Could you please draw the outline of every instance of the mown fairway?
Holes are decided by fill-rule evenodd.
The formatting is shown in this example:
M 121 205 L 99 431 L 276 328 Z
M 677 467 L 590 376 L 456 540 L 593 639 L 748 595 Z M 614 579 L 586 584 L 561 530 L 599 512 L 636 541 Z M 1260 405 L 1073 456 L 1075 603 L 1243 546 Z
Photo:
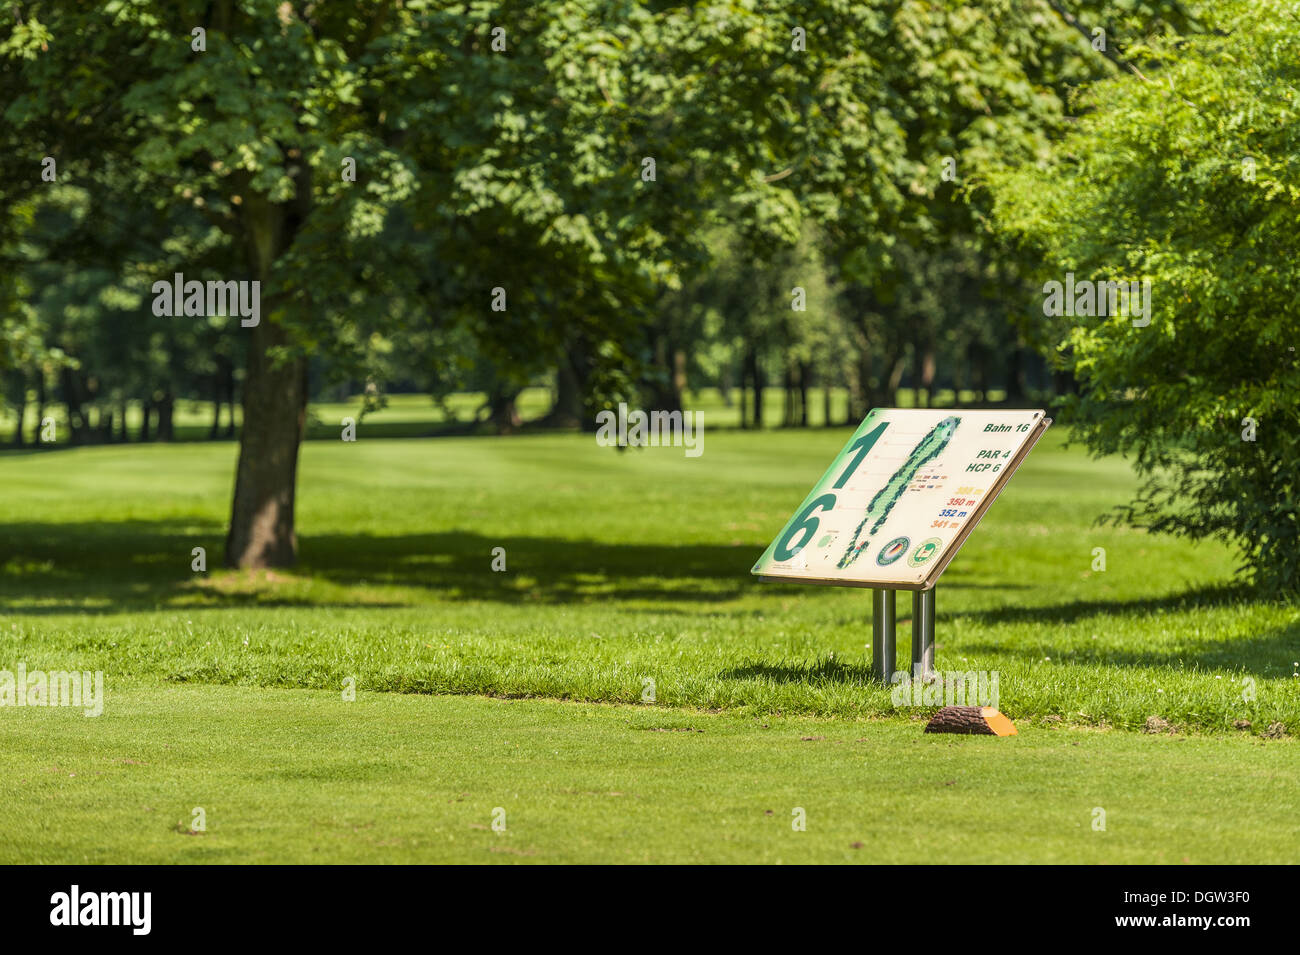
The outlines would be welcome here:
M 888 689 L 869 682 L 869 592 L 758 583 L 747 571 L 846 437 L 846 431 L 706 432 L 700 459 L 669 448 L 614 452 L 581 435 L 405 440 L 369 439 L 363 424 L 357 444 L 318 440 L 304 445 L 299 496 L 300 566 L 292 572 L 234 573 L 218 570 L 234 462 L 233 443 L 91 448 L 0 455 L 0 668 L 103 670 L 109 701 L 98 719 L 69 710 L 1 709 L 0 860 L 400 859 L 535 858 L 928 861 L 1281 861 L 1295 858 L 1300 755 L 1292 738 L 1264 739 L 1270 725 L 1300 728 L 1300 609 L 1246 600 L 1227 550 L 1093 526 L 1093 518 L 1125 500 L 1133 481 L 1122 461 L 1093 462 L 1049 433 L 946 573 L 938 592 L 938 667 L 1000 673 L 1000 706 L 1023 731 L 1011 740 L 922 738 L 917 710 L 893 708 Z M 223 805 L 208 835 L 190 838 L 174 827 L 205 799 Z M 445 699 L 426 694 L 546 697 L 624 707 Z M 477 832 L 497 805 L 508 809 L 508 833 Z M 18 821 L 46 817 L 48 840 L 35 846 Z M 899 832 L 918 800 L 936 823 Z M 1152 715 L 1180 732 L 1152 737 L 1137 732 Z M 190 572 L 193 547 L 207 547 L 209 574 Z M 791 832 L 793 806 L 808 809 L 808 833 Z M 1107 833 L 1090 830 L 1094 806 L 1111 813 Z M 1111 807 L 1144 807 L 1120 828 Z M 492 572 L 494 547 L 506 548 L 507 571 Z M 355 704 L 339 698 L 348 677 L 361 693 Z M 1095 547 L 1106 548 L 1106 572 L 1091 571 Z M 911 634 L 900 624 L 900 658 Z
M 225 687 L 122 687 L 102 717 L 90 720 L 70 710 L 23 710 L 7 721 L 0 759 L 0 854 L 6 862 L 749 862 L 1061 862 L 1120 863 L 1295 862 L 1295 746 L 1227 739 L 1026 727 L 1012 740 L 922 735 L 917 724 L 708 714 L 641 707 L 363 693 L 347 704 L 336 693 Z M 195 807 L 204 809 L 206 831 L 190 833 Z M 1104 832 L 1092 829 L 1097 808 L 1106 811 Z M 504 829 L 493 831 L 494 810 L 504 810 Z M 794 830 L 795 810 L 803 810 L 806 829 Z

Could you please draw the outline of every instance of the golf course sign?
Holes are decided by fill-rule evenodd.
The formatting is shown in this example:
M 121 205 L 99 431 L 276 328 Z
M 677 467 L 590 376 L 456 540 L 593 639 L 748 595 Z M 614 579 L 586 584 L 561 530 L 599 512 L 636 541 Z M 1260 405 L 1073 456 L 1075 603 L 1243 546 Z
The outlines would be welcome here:
M 1051 421 L 1041 410 L 876 409 L 871 411 L 752 569 L 752 573 L 766 579 L 905 590 L 928 590 L 934 583 Z

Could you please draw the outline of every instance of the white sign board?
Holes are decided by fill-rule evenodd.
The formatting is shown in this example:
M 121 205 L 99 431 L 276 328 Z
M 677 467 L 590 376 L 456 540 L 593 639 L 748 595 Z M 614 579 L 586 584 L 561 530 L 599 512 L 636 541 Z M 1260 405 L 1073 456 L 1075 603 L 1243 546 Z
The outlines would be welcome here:
M 1018 411 L 903 409 L 875 409 L 870 413 L 751 571 L 762 578 L 910 590 L 929 589 L 1051 421 L 1041 410 Z

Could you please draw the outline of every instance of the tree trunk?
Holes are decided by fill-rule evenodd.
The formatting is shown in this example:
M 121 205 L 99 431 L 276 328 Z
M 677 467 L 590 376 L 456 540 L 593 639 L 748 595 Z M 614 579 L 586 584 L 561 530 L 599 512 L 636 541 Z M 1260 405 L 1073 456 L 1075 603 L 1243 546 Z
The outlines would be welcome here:
M 987 352 L 980 344 L 972 343 L 968 352 L 971 370 L 971 387 L 975 394 L 974 399 L 977 404 L 984 404 L 986 400 L 988 384 L 988 367 Z
M 1012 345 L 1009 350 L 1007 361 L 1006 378 L 1006 401 L 1010 404 L 1024 404 L 1026 391 L 1024 377 L 1023 350 L 1017 345 Z
M 799 376 L 798 383 L 799 421 L 800 427 L 807 428 L 809 424 L 808 399 L 808 387 L 810 375 L 810 366 L 807 362 L 799 364 L 798 371 Z
M 783 427 L 793 427 L 797 419 L 797 410 L 795 406 L 795 398 L 796 384 L 793 364 L 787 359 L 783 374 Z
M 67 411 L 67 417 L 70 435 L 70 443 L 75 444 L 80 444 L 84 442 L 86 435 L 86 423 L 84 415 L 80 389 L 76 374 L 73 369 L 66 367 L 60 371 L 60 381 L 62 394 Z
M 36 433 L 33 444 L 38 444 L 42 441 L 40 435 L 43 428 L 43 421 L 47 400 L 46 382 L 44 369 L 38 369 L 37 373 L 36 404 Z
M 226 566 L 250 569 L 293 565 L 297 556 L 295 517 L 296 475 L 300 445 L 305 431 L 309 367 L 286 328 L 277 321 L 275 303 L 263 297 L 260 322 L 251 329 L 243 397 L 243 421 L 231 518 L 224 554 Z M 274 262 L 287 249 L 311 210 L 313 197 L 310 170 L 288 150 L 288 172 L 296 191 L 287 203 L 274 203 L 255 191 L 245 196 L 242 208 L 251 276 L 267 290 Z M 290 356 L 274 362 L 270 354 L 281 349 Z M 304 314 L 311 314 L 310 296 L 300 307 Z
M 223 363 L 225 390 L 224 391 L 228 416 L 227 424 L 223 436 L 229 438 L 235 438 L 235 414 L 236 410 L 234 364 L 232 360 L 227 359 Z
M 914 352 L 915 374 L 915 394 L 914 407 L 931 407 L 933 395 L 933 386 L 936 370 L 934 353 L 929 347 L 919 348 Z M 921 397 L 924 391 L 924 404 Z
M 25 374 L 19 373 L 19 392 L 15 408 L 17 423 L 11 441 L 13 447 L 24 447 L 24 428 L 25 412 L 27 405 L 27 379 Z
M 307 366 L 305 358 L 294 358 L 275 364 L 267 354 L 273 348 L 290 346 L 289 336 L 281 326 L 265 317 L 253 328 L 249 343 L 248 368 L 243 397 L 244 416 L 230 526 L 225 547 L 225 562 L 227 567 L 260 568 L 291 565 L 296 561 L 297 543 L 294 516 L 297 463 L 306 420 Z
M 1072 371 L 1068 369 L 1054 369 L 1052 375 L 1054 392 L 1058 395 L 1078 394 L 1078 382 Z
M 554 405 L 543 421 L 546 426 L 562 428 L 581 428 L 584 422 L 583 386 L 574 367 L 574 359 L 566 350 L 558 356 L 556 370 L 556 388 Z
M 687 362 L 687 354 L 683 349 L 675 348 L 672 354 L 673 366 L 672 370 L 673 382 L 673 389 L 677 399 L 678 407 L 684 407 L 685 394 L 688 387 Z
M 966 357 L 967 351 L 963 349 L 962 358 L 953 361 L 952 365 L 953 371 L 953 407 L 958 408 L 966 407 L 966 403 L 962 396 L 963 392 L 969 390 L 969 376 L 970 372 L 969 363 Z
M 733 386 L 733 370 L 730 363 L 724 363 L 719 371 L 718 387 L 723 406 L 729 409 L 733 406 L 732 388 Z
M 864 418 L 872 399 L 870 391 L 872 357 L 865 339 L 861 336 L 858 343 L 858 360 L 847 362 L 845 367 L 848 390 L 845 419 L 843 423 L 847 425 Z
M 890 369 L 885 384 L 885 391 L 886 399 L 881 403 L 894 407 L 898 407 L 898 395 L 905 367 L 905 357 L 900 353 L 896 353 L 891 363 L 887 363 L 884 367 Z
M 157 439 L 161 442 L 170 442 L 174 440 L 174 413 L 175 399 L 169 387 L 157 404 L 158 413 L 157 426 Z
M 674 348 L 666 333 L 657 333 L 654 345 L 654 359 L 652 365 L 652 375 L 646 383 L 646 399 L 649 403 L 650 409 L 672 412 L 679 412 L 683 410 L 684 356 Z M 679 355 L 682 363 L 680 369 L 678 365 Z
M 754 350 L 750 348 L 745 351 L 742 360 L 740 378 L 741 426 L 746 429 L 754 426 L 754 416 L 750 393 L 750 389 L 754 373 L 752 369 L 756 359 Z
M 748 357 L 742 359 L 739 377 L 739 397 L 740 425 L 742 429 L 748 429 L 750 425 L 749 395 L 747 390 L 748 374 Z
M 504 435 L 517 432 L 521 426 L 521 419 L 517 411 L 516 400 L 520 390 L 514 387 L 502 390 L 495 387 L 489 395 L 488 401 L 489 419 L 495 427 L 498 434 Z
M 211 392 L 213 409 L 211 423 L 208 436 L 208 440 L 216 440 L 219 435 L 220 417 L 222 402 L 222 394 L 220 369 L 213 376 Z
M 820 381 L 823 388 L 823 397 L 824 419 L 823 426 L 830 427 L 833 425 L 833 385 L 831 376 L 823 372 L 820 376 Z
M 139 441 L 142 443 L 150 441 L 150 419 L 153 408 L 151 399 L 142 399 L 141 403 L 142 419 L 139 434 Z

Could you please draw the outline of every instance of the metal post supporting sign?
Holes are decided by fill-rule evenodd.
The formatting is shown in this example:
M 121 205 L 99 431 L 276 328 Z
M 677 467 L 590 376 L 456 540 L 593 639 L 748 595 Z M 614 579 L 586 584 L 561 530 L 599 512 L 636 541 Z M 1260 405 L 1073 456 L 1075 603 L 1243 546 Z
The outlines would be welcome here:
M 896 591 L 891 589 L 873 589 L 872 675 L 885 682 L 891 681 L 897 665 L 897 636 Z M 912 595 L 912 629 L 911 672 L 913 681 L 930 679 L 935 672 L 935 588 L 923 591 L 914 591 Z
M 889 682 L 896 667 L 896 594 L 895 590 L 877 589 L 873 591 L 873 618 L 872 669 L 874 677 Z
M 935 652 L 935 588 L 913 592 L 912 633 L 912 680 L 917 681 L 929 679 L 934 672 Z

